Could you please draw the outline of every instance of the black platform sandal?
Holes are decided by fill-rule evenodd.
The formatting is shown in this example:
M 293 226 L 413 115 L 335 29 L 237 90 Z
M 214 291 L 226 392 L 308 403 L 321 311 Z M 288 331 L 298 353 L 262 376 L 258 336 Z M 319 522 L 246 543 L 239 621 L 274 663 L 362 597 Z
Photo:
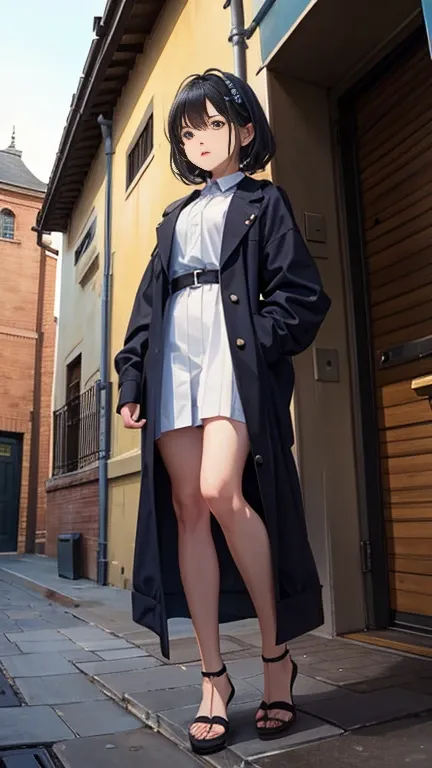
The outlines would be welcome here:
M 213 725 L 218 725 L 224 727 L 224 732 L 212 738 L 206 738 L 198 739 L 189 731 L 189 739 L 193 752 L 200 755 L 206 755 L 213 754 L 222 750 L 226 747 L 227 737 L 229 730 L 229 723 L 227 719 L 220 716 L 208 716 L 202 715 L 196 717 L 190 727 L 198 723 L 204 723 L 209 725 L 208 733 Z M 203 677 L 211 680 L 221 677 L 228 672 L 224 664 L 223 666 L 217 673 L 203 672 L 201 673 Z M 227 708 L 235 695 L 235 689 L 231 679 L 227 676 L 232 689 L 226 704 Z M 212 693 L 210 711 L 212 711 L 213 704 L 214 685 L 212 681 Z
M 284 736 L 291 726 L 295 723 L 297 714 L 293 699 L 292 704 L 282 701 L 273 701 L 268 703 L 263 700 L 259 707 L 265 714 L 256 720 L 256 732 L 258 737 L 262 740 L 271 740 Z M 288 648 L 278 657 L 269 658 L 262 656 L 263 663 L 277 663 L 283 661 L 289 654 L 289 649 Z M 272 710 L 280 710 L 288 712 L 293 715 L 289 720 L 285 720 L 279 717 L 268 716 L 268 712 Z M 292 659 L 292 673 L 290 685 L 291 698 L 292 698 L 294 685 L 298 672 L 297 664 Z M 259 727 L 259 723 L 262 723 L 272 721 L 278 722 L 281 724 L 273 727 L 265 726 Z

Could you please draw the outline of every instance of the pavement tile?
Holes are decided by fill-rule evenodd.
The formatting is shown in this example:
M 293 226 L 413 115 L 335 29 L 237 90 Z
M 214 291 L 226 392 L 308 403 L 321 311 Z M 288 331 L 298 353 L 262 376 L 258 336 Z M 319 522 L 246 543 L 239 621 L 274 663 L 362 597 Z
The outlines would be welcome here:
M 323 698 L 311 699 L 302 703 L 302 708 L 309 713 L 334 724 L 346 730 L 388 721 L 429 710 L 432 712 L 432 696 L 414 692 L 399 688 L 393 688 L 367 693 L 356 693 L 341 689 L 337 695 Z
M 97 653 L 99 657 L 106 661 L 131 658 L 134 657 L 144 657 L 150 655 L 142 649 L 137 648 L 133 646 L 129 646 L 128 648 L 118 649 L 117 650 L 99 651 Z
M 129 649 L 132 647 L 128 642 L 123 639 L 112 636 L 108 636 L 108 639 L 75 641 L 79 646 L 86 650 L 95 652 L 112 650 Z
M 54 629 L 41 629 L 43 630 L 27 631 L 23 631 L 15 633 L 5 633 L 9 641 L 14 642 L 18 641 L 21 642 L 37 642 L 52 641 L 64 639 L 58 631 Z
M 99 688 L 81 675 L 77 674 L 71 675 L 67 674 L 48 677 L 39 677 L 15 678 L 16 683 L 28 704 L 32 705 L 39 704 L 48 704 L 46 705 L 73 703 L 105 699 L 105 696 Z
M 9 618 L 15 620 L 19 619 L 38 618 L 38 612 L 27 609 L 13 609 L 11 610 L 6 610 L 5 613 Z
M 342 686 L 360 682 L 365 679 L 363 675 L 357 673 L 357 671 L 349 670 L 341 670 L 333 668 L 332 670 L 325 671 L 318 665 L 311 665 L 307 667 L 307 675 L 332 685 L 340 685 Z
M 200 661 L 200 656 L 198 646 L 194 637 L 172 639 L 170 642 L 170 654 L 171 658 L 169 663 L 173 664 L 184 663 L 188 663 L 196 661 Z M 243 646 L 236 642 L 232 639 L 221 636 L 221 652 L 223 656 L 232 652 L 244 650 Z M 152 655 L 167 663 L 160 651 L 160 643 L 146 646 L 146 650 Z
M 148 656 L 134 657 L 124 659 L 119 659 L 111 661 L 103 661 L 99 660 L 94 662 L 86 663 L 77 663 L 76 666 L 87 675 L 93 677 L 99 677 L 103 675 L 112 673 L 129 672 L 155 667 L 160 665 L 159 661 Z
M 228 672 L 231 676 L 237 678 L 249 678 L 257 675 L 263 673 L 263 664 L 260 657 L 254 657 L 227 663 Z
M 36 618 L 18 619 L 16 622 L 21 630 L 25 632 L 28 631 L 48 629 L 53 627 L 45 620 L 39 617 Z
M 0 709 L 0 746 L 39 745 L 65 739 L 74 739 L 74 734 L 51 708 L 47 706 L 38 706 L 36 707 L 25 707 L 9 709 Z
M 122 697 L 125 693 L 134 693 L 146 691 L 161 690 L 171 689 L 193 685 L 201 684 L 201 675 L 199 667 L 173 666 L 167 666 L 169 665 L 141 671 L 109 674 L 97 676 L 98 682 L 102 685 L 104 689 L 114 693 L 118 696 Z
M 315 745 L 306 746 L 298 750 L 267 756 L 253 762 L 259 768 L 368 768 L 404 768 L 408 765 L 425 766 L 432 765 L 432 726 L 429 718 L 417 718 L 413 720 L 406 720 L 357 730 L 346 735 L 342 738 L 334 739 Z
M 80 643 L 84 641 L 94 641 L 110 639 L 112 637 L 110 634 L 99 628 L 88 625 L 81 622 L 81 626 L 78 627 L 62 628 L 60 633 L 76 643 Z
M 412 677 L 409 681 L 405 681 L 405 683 L 399 686 L 413 691 L 420 692 L 425 694 L 432 695 L 432 679 L 412 679 Z
M 338 694 L 340 691 L 339 687 L 332 686 L 305 675 L 299 674 L 296 680 L 294 690 L 295 701 L 300 705 L 305 698 L 307 699 L 310 697 L 314 698 L 318 697 L 322 698 Z M 246 682 L 253 686 L 261 693 L 263 693 L 264 687 L 264 676 L 260 675 L 255 677 L 246 679 Z
M 20 627 L 18 623 L 6 617 L 0 617 L 0 633 L 11 633 L 20 631 Z
M 54 745 L 54 751 L 66 768 L 166 768 L 171 765 L 177 768 L 198 768 L 203 763 L 198 763 L 191 754 L 184 752 L 160 734 L 146 728 L 113 735 L 108 738 L 106 736 L 77 739 L 64 744 L 60 743 Z
M 17 655 L 21 652 L 17 645 L 8 641 L 6 641 L 0 645 L 0 660 L 4 656 Z
M 77 646 L 73 643 L 65 638 L 66 639 L 62 640 L 39 642 L 32 641 L 28 642 L 22 642 L 16 641 L 16 644 L 22 652 L 27 654 L 34 653 L 41 653 L 71 651 L 76 650 Z
M 66 613 L 62 615 L 59 611 L 58 613 L 51 613 L 44 615 L 44 619 L 52 626 L 54 626 L 58 629 L 62 629 L 79 628 L 84 626 L 84 622 L 76 617 Z
M 76 673 L 79 674 L 78 670 L 58 652 L 48 653 L 24 654 L 17 656 L 8 656 L 1 661 L 7 672 L 13 677 L 29 677 L 52 676 Z
M 201 699 L 202 691 L 202 687 L 197 685 L 165 690 L 159 690 L 125 694 L 126 701 L 131 704 L 135 712 L 143 714 L 146 720 L 152 715 L 172 709 L 178 709 L 186 706 L 199 705 Z
M 118 704 L 109 700 L 102 701 L 90 701 L 56 706 L 55 711 L 78 736 L 82 737 L 95 736 L 134 730 L 142 727 L 142 723 L 135 717 L 127 712 Z
M 70 651 L 62 651 L 61 655 L 68 660 L 74 662 L 86 662 L 99 661 L 99 657 L 95 654 L 89 651 L 86 651 L 76 646 L 75 645 L 75 649 Z

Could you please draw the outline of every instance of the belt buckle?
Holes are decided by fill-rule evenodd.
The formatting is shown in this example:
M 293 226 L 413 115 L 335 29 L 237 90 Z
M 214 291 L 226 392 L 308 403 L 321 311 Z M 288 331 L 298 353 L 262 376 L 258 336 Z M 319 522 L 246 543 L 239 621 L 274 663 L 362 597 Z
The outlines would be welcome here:
M 205 270 L 199 269 L 193 271 L 194 281 L 192 286 L 190 287 L 196 287 L 200 286 L 200 283 L 198 282 L 197 275 L 203 273 L 204 271 Z

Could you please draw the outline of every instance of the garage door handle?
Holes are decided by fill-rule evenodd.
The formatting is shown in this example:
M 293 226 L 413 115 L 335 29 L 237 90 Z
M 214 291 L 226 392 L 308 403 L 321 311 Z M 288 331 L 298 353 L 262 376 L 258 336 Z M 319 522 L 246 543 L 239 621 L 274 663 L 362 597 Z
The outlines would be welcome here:
M 381 369 L 416 361 L 427 357 L 432 356 L 432 335 L 414 340 L 377 352 L 380 370 Z

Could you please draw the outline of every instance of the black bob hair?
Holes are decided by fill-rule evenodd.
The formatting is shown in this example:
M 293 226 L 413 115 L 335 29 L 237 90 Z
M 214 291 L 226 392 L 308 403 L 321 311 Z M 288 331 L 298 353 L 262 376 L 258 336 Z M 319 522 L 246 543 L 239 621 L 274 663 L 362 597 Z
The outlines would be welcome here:
M 267 119 L 255 93 L 249 85 L 234 75 L 212 68 L 207 70 L 201 75 L 191 75 L 180 85 L 169 113 L 168 122 L 168 137 L 171 147 L 170 163 L 174 176 L 188 184 L 199 184 L 211 177 L 211 173 L 201 169 L 189 161 L 185 153 L 181 133 L 185 123 L 196 130 L 203 129 L 207 126 L 208 113 L 206 107 L 206 100 L 210 101 L 220 115 L 236 128 L 243 127 L 250 123 L 254 126 L 255 134 L 251 142 L 240 148 L 240 166 L 245 173 L 253 174 L 264 169 L 275 153 L 275 141 Z

